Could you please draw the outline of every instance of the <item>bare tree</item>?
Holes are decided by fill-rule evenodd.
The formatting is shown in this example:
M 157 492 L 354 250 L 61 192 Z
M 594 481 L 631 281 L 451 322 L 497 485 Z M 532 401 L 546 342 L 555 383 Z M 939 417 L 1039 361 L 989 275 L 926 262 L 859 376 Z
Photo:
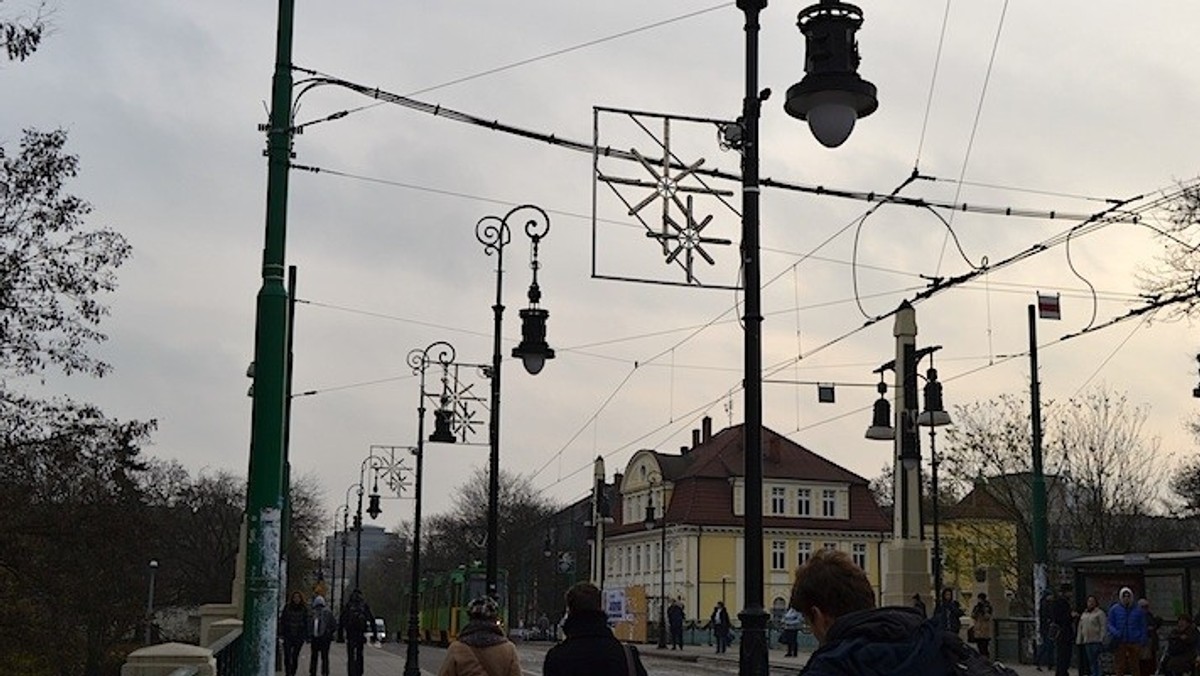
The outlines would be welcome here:
M 1154 230 L 1162 248 L 1154 264 L 1145 267 L 1138 273 L 1138 284 L 1144 293 L 1154 300 L 1175 298 L 1180 300 L 1168 308 L 1164 316 L 1170 320 L 1196 316 L 1200 302 L 1200 252 L 1200 185 L 1193 183 L 1181 186 L 1181 195 L 1167 206 L 1165 220 L 1151 220 L 1145 224 Z

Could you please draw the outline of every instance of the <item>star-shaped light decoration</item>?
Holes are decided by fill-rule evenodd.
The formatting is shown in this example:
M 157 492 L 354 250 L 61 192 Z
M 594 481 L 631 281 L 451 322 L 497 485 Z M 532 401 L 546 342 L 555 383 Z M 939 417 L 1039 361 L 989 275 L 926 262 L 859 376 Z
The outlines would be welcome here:
M 668 265 L 674 262 L 683 254 L 684 259 L 683 263 L 688 284 L 699 284 L 693 274 L 694 256 L 699 255 L 710 265 L 715 265 L 715 260 L 703 249 L 702 244 L 715 244 L 728 245 L 731 241 L 724 239 L 703 237 L 700 232 L 714 219 L 711 213 L 698 222 L 695 218 L 693 196 L 688 194 L 685 206 L 681 207 L 685 217 L 685 222 L 682 226 L 668 214 L 664 215 L 664 223 L 674 229 L 673 233 L 665 232 L 661 234 L 648 232 L 647 237 L 659 239 L 663 244 L 665 249 L 669 248 L 668 242 L 672 242 L 676 245 L 669 251 L 665 261 Z

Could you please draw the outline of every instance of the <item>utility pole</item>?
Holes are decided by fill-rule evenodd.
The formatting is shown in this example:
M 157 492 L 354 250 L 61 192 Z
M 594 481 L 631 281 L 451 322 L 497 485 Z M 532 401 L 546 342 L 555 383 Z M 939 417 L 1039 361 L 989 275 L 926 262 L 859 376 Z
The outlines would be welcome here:
M 1036 328 L 1036 307 L 1031 304 L 1027 308 L 1029 333 L 1031 412 L 1032 436 L 1032 531 L 1034 560 L 1033 581 L 1034 586 L 1033 613 L 1036 619 L 1037 636 L 1041 635 L 1040 618 L 1037 609 L 1048 585 L 1047 574 L 1048 551 L 1047 532 L 1047 503 L 1046 488 L 1043 467 L 1041 415 L 1040 408 L 1040 388 L 1038 366 L 1038 352 Z
M 279 0 L 276 58 L 272 83 L 272 104 L 266 131 L 268 166 L 266 222 L 261 286 L 257 296 L 256 312 L 254 393 L 252 411 L 247 512 L 248 528 L 244 603 L 243 664 L 246 672 L 255 676 L 273 675 L 277 634 L 276 620 L 279 609 L 281 519 L 284 466 L 284 432 L 285 428 L 288 294 L 284 284 L 288 181 L 291 148 L 292 42 L 295 0 Z

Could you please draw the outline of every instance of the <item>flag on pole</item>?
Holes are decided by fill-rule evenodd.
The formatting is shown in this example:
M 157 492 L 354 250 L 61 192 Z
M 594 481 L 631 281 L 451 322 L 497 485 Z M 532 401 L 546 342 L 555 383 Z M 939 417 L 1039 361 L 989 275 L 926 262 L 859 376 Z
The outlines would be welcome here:
M 1061 320 L 1060 299 L 1059 293 L 1051 294 L 1044 294 L 1038 291 L 1038 314 L 1041 319 Z

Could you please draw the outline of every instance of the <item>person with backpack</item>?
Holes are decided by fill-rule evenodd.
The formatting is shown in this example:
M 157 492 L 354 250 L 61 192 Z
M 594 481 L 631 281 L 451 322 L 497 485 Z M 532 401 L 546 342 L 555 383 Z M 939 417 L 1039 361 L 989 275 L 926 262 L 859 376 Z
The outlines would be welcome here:
M 800 674 L 804 676 L 840 676 L 846 674 L 869 676 L 888 674 L 894 676 L 1014 676 L 1016 672 L 984 658 L 968 646 L 955 634 L 926 621 L 918 610 L 910 606 L 876 607 L 874 590 L 862 569 L 843 551 L 818 550 L 796 573 L 789 604 L 803 615 L 819 645 Z
M 499 607 L 494 599 L 484 596 L 470 601 L 467 607 L 468 622 L 459 632 L 457 638 L 449 645 L 438 676 L 521 676 L 522 672 L 515 645 L 505 635 L 499 620 Z
M 299 655 L 305 642 L 309 638 L 308 629 L 308 610 L 303 595 L 300 591 L 293 591 L 288 602 L 281 611 L 278 624 L 278 633 L 283 643 L 285 676 L 295 676 L 298 668 Z
M 368 631 L 374 633 L 375 624 L 374 617 L 360 590 L 356 588 L 352 591 L 339 619 L 339 626 L 345 637 L 347 649 L 348 676 L 363 676 L 363 652 Z
M 603 609 L 600 589 L 587 582 L 580 582 L 572 586 L 566 593 L 567 616 L 562 625 L 566 638 L 547 652 L 543 665 L 543 676 L 647 676 L 647 672 L 641 661 L 637 648 L 620 642 L 613 634 L 607 623 L 608 618 Z
M 309 676 L 317 676 L 318 661 L 321 663 L 321 676 L 329 676 L 329 653 L 332 641 L 337 630 L 338 621 L 322 596 L 318 595 L 312 600 L 312 610 L 310 622 L 310 642 L 311 650 Z

